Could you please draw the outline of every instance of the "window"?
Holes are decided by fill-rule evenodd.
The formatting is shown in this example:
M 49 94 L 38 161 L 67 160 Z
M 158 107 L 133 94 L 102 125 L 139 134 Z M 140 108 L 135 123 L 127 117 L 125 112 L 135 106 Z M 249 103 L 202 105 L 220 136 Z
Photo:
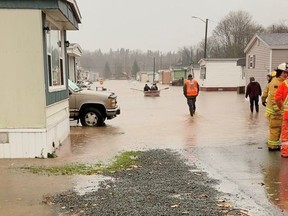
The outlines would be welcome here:
M 200 72 L 200 79 L 204 79 L 202 80 L 206 79 L 206 67 L 201 67 Z
M 242 74 L 241 78 L 244 79 L 245 79 L 245 71 L 243 67 L 242 68 Z
M 51 30 L 47 35 L 47 47 L 48 67 L 49 85 L 50 89 L 53 89 L 53 87 L 59 87 L 64 85 L 64 69 L 63 60 L 64 52 L 62 44 L 62 36 L 61 31 L 57 30 Z
M 248 68 L 251 69 L 255 68 L 256 56 L 254 55 L 249 55 L 248 58 Z

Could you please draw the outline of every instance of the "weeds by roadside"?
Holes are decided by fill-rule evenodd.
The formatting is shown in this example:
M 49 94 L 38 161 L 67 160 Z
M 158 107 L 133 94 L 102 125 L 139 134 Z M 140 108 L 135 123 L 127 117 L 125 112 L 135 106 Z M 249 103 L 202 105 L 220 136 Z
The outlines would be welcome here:
M 115 157 L 115 158 L 112 162 L 112 163 L 107 166 L 105 166 L 101 163 L 93 164 L 75 163 L 62 165 L 60 166 L 26 166 L 20 167 L 21 170 L 26 171 L 37 174 L 41 174 L 62 175 L 86 175 L 99 174 L 112 173 L 118 171 L 129 169 L 137 167 L 137 157 L 142 153 L 138 151 L 127 151 Z

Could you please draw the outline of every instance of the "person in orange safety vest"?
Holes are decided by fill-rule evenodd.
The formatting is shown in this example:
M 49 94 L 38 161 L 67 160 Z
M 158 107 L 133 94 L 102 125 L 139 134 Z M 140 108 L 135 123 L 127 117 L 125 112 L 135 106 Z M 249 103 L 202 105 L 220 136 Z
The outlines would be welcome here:
M 194 79 L 193 78 L 191 74 L 190 75 L 189 73 L 188 78 L 184 83 L 183 89 L 183 93 L 187 100 L 187 103 L 189 107 L 190 115 L 193 116 L 195 112 L 196 108 L 196 97 L 198 96 L 199 92 L 199 86 L 198 82 Z
M 288 157 L 288 81 L 286 78 L 286 80 L 279 84 L 279 85 L 275 93 L 275 94 L 274 98 L 278 108 L 279 109 L 275 112 L 279 112 L 279 116 L 281 114 L 282 110 L 284 111 L 282 124 L 281 139 L 281 156 L 284 157 Z M 276 71 L 282 71 L 282 74 L 288 75 L 288 65 L 287 63 L 283 63 L 278 66 Z
M 280 138 L 281 134 L 282 122 L 283 117 L 282 112 L 279 112 L 279 110 L 274 98 L 275 93 L 280 83 L 281 83 L 287 78 L 286 73 L 281 72 L 283 71 L 278 70 L 277 72 L 275 71 L 274 70 L 271 74 L 272 79 L 268 84 L 263 92 L 262 96 L 261 97 L 262 105 L 266 107 L 266 109 L 265 116 L 266 116 L 269 123 L 269 137 L 267 142 L 268 150 L 280 150 Z

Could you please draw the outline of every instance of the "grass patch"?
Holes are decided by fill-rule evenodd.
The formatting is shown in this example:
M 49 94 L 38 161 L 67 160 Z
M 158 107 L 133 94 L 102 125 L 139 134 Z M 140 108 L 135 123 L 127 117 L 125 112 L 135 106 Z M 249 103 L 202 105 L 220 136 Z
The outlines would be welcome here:
M 137 165 L 137 159 L 141 152 L 137 151 L 128 151 L 122 153 L 114 158 L 114 160 L 108 166 L 104 166 L 100 163 L 96 164 L 88 164 L 76 163 L 68 164 L 61 166 L 30 166 L 20 167 L 21 170 L 25 170 L 36 174 L 41 174 L 64 175 L 77 175 L 75 174 L 82 175 L 103 174 L 108 173 L 115 172 L 127 169 L 135 168 Z

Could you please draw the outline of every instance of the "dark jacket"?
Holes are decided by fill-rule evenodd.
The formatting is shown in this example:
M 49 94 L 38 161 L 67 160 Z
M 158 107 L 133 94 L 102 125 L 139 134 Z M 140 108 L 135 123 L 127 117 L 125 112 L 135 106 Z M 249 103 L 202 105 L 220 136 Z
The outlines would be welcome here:
M 254 98 L 258 97 L 262 95 L 262 92 L 261 87 L 259 83 L 255 81 L 251 82 L 247 85 L 247 87 L 245 96 L 247 99 L 248 95 L 250 98 Z
M 149 91 L 150 89 L 151 88 L 147 85 L 144 86 L 144 91 Z

